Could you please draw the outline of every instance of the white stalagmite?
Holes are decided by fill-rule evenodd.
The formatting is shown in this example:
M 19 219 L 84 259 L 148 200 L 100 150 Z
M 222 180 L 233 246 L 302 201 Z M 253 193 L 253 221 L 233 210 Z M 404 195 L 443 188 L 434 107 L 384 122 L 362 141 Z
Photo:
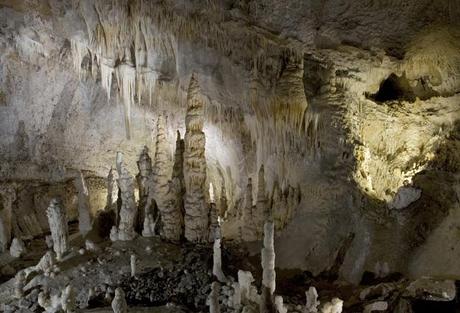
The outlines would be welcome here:
M 134 180 L 133 178 L 124 164 L 122 155 L 119 151 L 117 154 L 117 165 L 118 177 L 117 183 L 121 192 L 122 204 L 120 212 L 120 219 L 116 238 L 123 241 L 135 239 L 136 234 L 134 229 L 134 225 L 137 212 L 137 208 L 135 200 L 134 191 Z M 114 239 L 112 235 L 111 233 L 111 239 Z
M 318 295 L 317 291 L 315 287 L 312 286 L 305 292 L 306 296 L 306 302 L 305 313 L 317 313 L 318 311 L 318 307 L 320 303 L 320 301 L 318 301 Z
M 124 292 L 119 286 L 117 289 L 116 287 L 115 294 L 114 299 L 113 299 L 111 304 L 113 312 L 116 313 L 127 313 L 127 305 Z
M 84 236 L 92 229 L 92 224 L 91 220 L 90 209 L 89 192 L 83 175 L 81 171 L 79 171 L 78 175 L 75 179 L 75 186 L 78 193 L 78 202 L 79 224 L 79 229 L 80 233 Z
M 273 312 L 273 296 L 276 286 L 275 258 L 274 243 L 274 225 L 272 221 L 269 221 L 264 224 L 264 235 L 263 248 L 261 252 L 261 260 L 263 272 L 262 281 L 262 299 L 260 305 L 261 312 Z
M 143 225 L 142 235 L 146 237 L 151 237 L 155 235 L 155 230 L 156 218 L 159 216 L 153 200 L 154 196 L 154 186 L 152 166 L 151 159 L 148 153 L 148 149 L 145 145 L 137 162 L 139 173 L 136 177 L 139 189 L 139 210 L 138 215 L 139 217 L 138 222 Z
M 209 312 L 212 313 L 220 313 L 219 294 L 220 286 L 218 282 L 213 282 L 211 285 L 211 291 L 208 297 L 207 302 L 209 306 Z
M 52 199 L 48 208 L 47 209 L 47 215 L 51 233 L 53 241 L 53 248 L 56 254 L 57 259 L 61 260 L 63 256 L 69 249 L 69 236 L 68 231 L 67 218 L 65 209 L 61 206 L 60 201 L 56 198 Z
M 24 243 L 21 239 L 15 238 L 14 238 L 10 247 L 10 255 L 16 258 L 18 258 L 22 256 L 26 251 L 26 248 Z
M 192 75 L 189 86 L 187 98 L 186 131 L 184 140 L 185 144 L 184 159 L 184 178 L 186 191 L 184 204 L 185 210 L 185 237 L 188 241 L 197 242 L 204 242 L 208 240 L 209 212 L 209 207 L 206 201 L 207 196 L 206 177 L 205 140 L 205 135 L 203 131 L 204 115 L 204 101 L 200 93 L 199 86 L 196 78 Z
M 214 241 L 213 250 L 213 274 L 218 280 L 218 281 L 223 283 L 227 282 L 227 279 L 222 270 L 222 266 L 221 245 L 221 241 L 220 234 L 218 234 Z M 220 229 L 216 232 L 220 233 Z
M 131 276 L 132 277 L 134 277 L 136 274 L 136 266 L 137 258 L 135 254 L 131 254 L 130 259 Z
M 275 295 L 275 303 L 276 311 L 279 313 L 287 313 L 287 308 L 284 304 L 284 302 L 282 296 L 277 295 L 276 297 Z
M 337 298 L 333 298 L 331 301 L 331 302 L 326 303 L 321 309 L 321 313 L 341 313 L 343 308 L 343 302 L 341 299 Z

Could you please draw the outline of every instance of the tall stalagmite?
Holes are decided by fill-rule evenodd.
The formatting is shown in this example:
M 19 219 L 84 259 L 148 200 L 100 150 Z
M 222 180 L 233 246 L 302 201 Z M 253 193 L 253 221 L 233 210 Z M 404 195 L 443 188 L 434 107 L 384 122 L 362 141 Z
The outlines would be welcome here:
M 137 210 L 134 193 L 134 179 L 126 167 L 123 162 L 123 157 L 119 151 L 117 154 L 117 164 L 118 178 L 117 182 L 120 190 L 122 202 L 120 213 L 120 219 L 118 229 L 117 240 L 130 240 L 134 239 L 135 235 L 134 227 L 135 219 L 137 214 Z
M 60 200 L 56 198 L 52 199 L 48 208 L 47 209 L 47 215 L 53 242 L 53 249 L 55 252 L 58 260 L 61 260 L 63 256 L 70 248 L 69 243 L 69 236 L 68 231 L 67 218 L 65 209 L 61 205 Z
M 139 201 L 138 220 L 137 222 L 139 226 L 143 224 L 143 228 L 142 232 L 143 236 L 150 237 L 154 235 L 155 222 L 158 216 L 158 213 L 153 200 L 154 194 L 154 189 L 153 172 L 151 159 L 148 153 L 148 149 L 145 145 L 137 162 L 139 173 L 136 177 L 139 189 Z
M 261 261 L 263 270 L 262 285 L 262 297 L 260 305 L 261 312 L 273 312 L 274 297 L 273 297 L 276 285 L 275 259 L 274 242 L 274 225 L 272 221 L 269 221 L 264 224 L 264 246 L 261 252 Z
M 75 180 L 75 186 L 77 190 L 78 194 L 78 202 L 79 224 L 79 229 L 80 233 L 84 236 L 92 229 L 92 225 L 90 212 L 89 193 L 84 177 L 80 170 Z
M 185 236 L 187 240 L 195 242 L 203 242 L 208 240 L 209 212 L 209 207 L 206 202 L 206 195 L 207 191 L 206 184 L 205 135 L 203 131 L 204 116 L 204 101 L 201 96 L 198 83 L 195 77 L 192 75 L 188 91 L 187 104 L 186 124 L 184 160 L 184 178 L 186 191 L 184 204 L 185 210 Z

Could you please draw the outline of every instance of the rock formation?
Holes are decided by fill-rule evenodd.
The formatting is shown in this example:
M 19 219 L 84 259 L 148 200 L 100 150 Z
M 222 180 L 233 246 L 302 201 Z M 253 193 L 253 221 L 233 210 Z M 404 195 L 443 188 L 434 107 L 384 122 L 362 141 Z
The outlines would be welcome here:
M 261 252 L 261 262 L 263 271 L 262 278 L 262 289 L 261 312 L 273 312 L 274 299 L 273 297 L 276 286 L 275 258 L 274 243 L 274 226 L 273 222 L 266 222 L 264 225 L 264 235 L 263 248 Z
M 154 196 L 155 192 L 151 159 L 148 153 L 148 149 L 145 145 L 137 162 L 139 173 L 136 177 L 139 188 L 139 200 L 138 223 L 143 226 L 142 231 L 143 236 L 148 237 L 154 236 L 155 232 L 155 221 L 158 217 L 158 213 L 154 201 Z
M 252 179 L 248 177 L 248 181 L 246 189 L 245 198 L 242 216 L 242 228 L 241 232 L 243 241 L 252 241 L 257 240 L 257 227 L 255 217 L 255 208 L 253 205 L 253 198 Z
M 337 298 L 334 298 L 330 301 L 332 302 L 327 302 L 321 309 L 321 313 L 341 313 L 343 308 L 343 302 L 341 299 Z
M 205 137 L 205 135 L 202 130 L 204 121 L 204 102 L 200 94 L 198 82 L 192 74 L 188 91 L 187 100 L 186 131 L 184 139 L 185 146 L 184 155 L 184 179 L 186 192 L 184 201 L 185 215 L 184 221 L 185 225 L 185 238 L 190 241 L 195 242 L 204 242 L 208 240 L 209 211 L 209 207 L 206 202 L 206 198 L 207 189 L 205 185 L 206 181 Z
M 226 279 L 225 275 L 222 270 L 222 265 L 221 244 L 221 240 L 220 235 L 214 239 L 213 252 L 213 269 L 212 274 L 216 277 L 218 281 L 223 283 L 227 282 L 227 277 Z
M 53 241 L 53 248 L 58 260 L 61 260 L 65 253 L 69 250 L 70 246 L 69 241 L 69 237 L 66 211 L 62 206 L 60 200 L 54 197 L 51 201 L 49 206 L 47 210 L 48 223 L 50 228 Z
M 284 302 L 282 296 L 277 295 L 275 298 L 274 303 L 275 301 L 276 312 L 281 313 L 287 313 L 287 308 L 284 304 Z
M 209 312 L 212 313 L 219 313 L 221 312 L 220 308 L 219 299 L 219 294 L 220 286 L 218 282 L 213 282 L 211 285 L 211 291 L 210 293 L 207 301 L 209 306 Z
M 15 277 L 14 288 L 14 295 L 16 299 L 21 299 L 24 295 L 24 288 L 26 284 L 26 275 L 25 271 L 22 270 L 18 272 Z
M 116 185 L 116 181 L 113 167 L 111 167 L 107 176 L 107 196 L 106 205 L 104 209 L 106 211 L 111 211 L 114 207 L 113 205 L 116 200 L 116 196 L 117 192 L 118 189 Z
M 81 171 L 79 171 L 78 175 L 75 179 L 75 186 L 78 193 L 78 211 L 79 215 L 78 219 L 79 223 L 79 229 L 80 233 L 84 236 L 92 229 L 92 225 L 90 211 L 89 193 L 86 184 L 84 177 Z
M 0 204 L 3 209 L 0 212 L 0 252 L 6 252 L 10 243 L 12 235 L 12 230 L 13 208 L 13 204 L 16 200 L 17 197 L 16 192 L 12 186 L 4 185 L 0 185 Z
M 117 164 L 118 178 L 117 183 L 119 187 L 121 195 L 122 203 L 118 228 L 111 232 L 111 239 L 115 239 L 124 241 L 133 239 L 136 235 L 134 228 L 137 214 L 137 209 L 134 194 L 134 180 L 124 163 L 122 154 L 118 151 L 117 156 Z
M 131 276 L 132 277 L 134 277 L 136 274 L 136 266 L 137 258 L 135 254 L 131 254 L 130 259 Z
M 26 251 L 26 248 L 24 243 L 21 239 L 15 238 L 14 238 L 10 247 L 10 255 L 16 258 L 18 258 L 22 256 Z
M 209 238 L 209 242 L 213 242 L 216 238 L 220 237 L 219 218 L 217 210 L 217 207 L 215 203 L 210 203 L 209 206 L 210 206 L 209 215 L 209 232 L 208 230 Z
M 76 310 L 76 305 L 75 292 L 71 285 L 67 285 L 63 291 L 62 290 L 61 299 L 61 304 L 62 310 L 66 313 L 74 313 Z
M 115 295 L 113 300 L 111 304 L 113 312 L 116 313 L 127 313 L 127 305 L 125 297 L 125 294 L 123 290 L 124 289 L 118 288 L 115 289 Z
M 318 295 L 317 291 L 315 287 L 311 286 L 305 293 L 306 297 L 306 300 L 305 313 L 317 313 L 318 311 L 318 307 L 320 303 L 318 300 Z

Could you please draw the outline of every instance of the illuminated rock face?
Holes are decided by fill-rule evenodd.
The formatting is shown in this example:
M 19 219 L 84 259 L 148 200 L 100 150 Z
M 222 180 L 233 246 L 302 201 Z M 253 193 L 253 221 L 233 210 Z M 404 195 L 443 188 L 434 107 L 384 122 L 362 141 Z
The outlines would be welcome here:
M 185 238 L 190 241 L 197 242 L 203 242 L 208 241 L 209 207 L 206 201 L 206 194 L 207 190 L 206 185 L 205 135 L 203 131 L 204 113 L 204 104 L 199 92 L 200 92 L 198 82 L 194 76 L 192 76 L 188 90 L 187 100 L 186 129 L 184 140 L 185 145 L 184 156 L 184 179 L 186 191 L 184 201 L 185 215 L 184 219 L 185 225 Z
M 65 210 L 58 199 L 52 199 L 49 206 L 47 210 L 47 215 L 52 237 L 53 243 L 53 249 L 56 254 L 57 259 L 61 260 L 64 255 L 68 251 L 70 247 L 69 240 L 69 236 L 67 222 L 67 216 Z

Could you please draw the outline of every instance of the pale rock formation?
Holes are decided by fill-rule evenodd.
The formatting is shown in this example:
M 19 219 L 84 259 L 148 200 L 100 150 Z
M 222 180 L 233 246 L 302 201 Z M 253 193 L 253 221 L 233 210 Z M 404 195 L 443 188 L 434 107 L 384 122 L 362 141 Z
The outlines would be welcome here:
M 221 245 L 221 241 L 220 236 L 217 238 L 215 238 L 213 248 L 213 270 L 212 272 L 214 276 L 219 280 L 217 281 L 224 283 L 228 281 L 225 275 L 222 270 L 222 266 Z
M 75 186 L 78 193 L 78 210 L 79 218 L 78 216 L 79 225 L 79 229 L 80 233 L 84 236 L 92 229 L 92 224 L 90 212 L 89 192 L 83 175 L 81 171 L 79 171 L 78 175 L 75 179 Z
M 288 310 L 287 309 L 286 305 L 284 305 L 283 297 L 278 295 L 276 296 L 275 297 L 275 301 L 274 299 L 275 304 L 276 312 L 281 313 L 287 313 Z
M 210 203 L 209 220 L 210 225 L 209 226 L 209 242 L 213 242 L 217 239 L 216 238 L 220 237 L 220 233 L 218 217 L 217 208 L 215 203 Z
M 246 305 L 251 302 L 255 303 L 259 303 L 261 297 L 258 295 L 256 287 L 252 285 L 254 279 L 252 273 L 248 271 L 238 270 L 238 284 L 235 289 L 235 293 L 234 297 L 237 300 L 233 302 L 237 305 L 241 304 Z
M 122 204 L 120 212 L 120 219 L 118 227 L 115 232 L 111 232 L 111 238 L 124 241 L 135 239 L 136 234 L 134 229 L 137 212 L 137 209 L 134 194 L 134 179 L 123 162 L 123 156 L 119 151 L 117 154 L 117 164 L 118 178 L 117 183 L 121 193 Z
M 100 248 L 91 240 L 87 239 L 86 241 L 85 239 L 85 249 L 88 251 L 95 252 L 99 252 L 100 250 Z
M 212 313 L 221 313 L 219 301 L 219 296 L 220 286 L 218 282 L 213 282 L 211 285 L 211 291 L 208 297 L 207 302 L 207 303 L 209 307 L 209 312 Z
M 62 310 L 66 313 L 72 313 L 76 311 L 76 299 L 75 292 L 72 286 L 71 285 L 67 285 L 65 289 L 62 291 L 61 298 L 61 304 Z
M 127 313 L 127 305 L 124 291 L 119 287 L 115 289 L 115 293 L 114 298 L 112 301 L 111 306 L 114 313 Z
M 206 178 L 205 140 L 205 135 L 203 131 L 204 115 L 204 102 L 200 94 L 198 83 L 193 74 L 189 86 L 187 98 L 186 131 L 184 139 L 185 144 L 184 157 L 184 179 L 186 192 L 184 201 L 185 215 L 184 221 L 185 225 L 185 237 L 188 241 L 197 242 L 204 242 L 208 240 L 209 212 L 209 207 L 206 201 L 207 197 Z
M 10 255 L 16 258 L 18 258 L 22 256 L 26 251 L 26 248 L 24 243 L 21 239 L 15 238 L 14 238 L 10 247 Z
M 23 297 L 24 295 L 24 288 L 26 284 L 26 275 L 25 271 L 22 270 L 18 272 L 15 277 L 14 288 L 14 295 L 16 299 L 19 299 Z
M 38 304 L 48 313 L 56 313 L 62 310 L 61 302 L 61 299 L 59 295 L 60 294 L 50 294 L 50 291 L 46 286 L 45 289 L 38 294 Z
M 154 219 L 152 214 L 147 214 L 144 219 L 143 225 L 142 236 L 145 237 L 154 237 L 155 235 L 155 231 L 157 222 L 159 218 L 159 215 L 156 220 Z
M 37 264 L 37 265 L 27 268 L 24 270 L 27 278 L 31 273 L 33 273 L 37 272 L 42 274 L 46 276 L 51 276 L 56 272 L 59 270 L 56 264 L 56 259 L 55 254 L 51 251 L 47 251 L 42 257 Z
M 16 200 L 17 197 L 15 189 L 11 186 L 7 185 L 2 185 L 0 188 L 0 200 L 3 200 L 0 205 L 4 208 L 0 212 L 0 252 L 6 252 L 10 243 L 12 235 L 12 228 L 13 208 L 13 204 Z
M 151 227 L 156 225 L 152 225 L 152 219 L 158 215 L 154 203 L 154 184 L 153 177 L 152 164 L 151 159 L 148 153 L 148 149 L 145 145 L 142 151 L 137 162 L 139 173 L 136 177 L 139 189 L 139 198 L 138 223 L 144 226 L 142 232 L 143 236 L 150 237 L 154 235 L 154 228 L 152 232 Z
M 254 217 L 255 208 L 253 205 L 253 200 L 252 179 L 248 177 L 248 183 L 246 189 L 245 198 L 242 216 L 242 228 L 241 233 L 243 241 L 253 241 L 257 240 L 257 229 L 255 221 L 255 215 Z
M 388 203 L 388 207 L 391 209 L 399 210 L 403 209 L 407 207 L 412 203 L 416 201 L 421 197 L 422 191 L 423 190 L 410 186 L 403 186 L 398 189 L 398 190 L 393 199 Z
M 118 189 L 116 185 L 115 173 L 113 167 L 111 167 L 107 176 L 107 196 L 106 205 L 104 209 L 105 211 L 109 211 L 113 209 L 114 208 L 114 204 L 116 201 L 117 193 Z
M 315 287 L 312 286 L 305 292 L 306 296 L 306 300 L 305 313 L 317 313 L 320 302 L 318 299 L 318 295 L 317 291 Z
M 276 286 L 275 258 L 274 243 L 274 226 L 273 222 L 269 221 L 264 224 L 264 235 L 263 248 L 261 252 L 261 262 L 263 271 L 262 282 L 262 299 L 260 303 L 260 308 L 261 312 L 269 312 L 273 311 L 273 307 L 274 301 L 273 296 Z
M 343 308 L 343 302 L 341 299 L 337 298 L 334 298 L 330 301 L 332 302 L 327 302 L 321 309 L 321 313 L 341 313 Z
M 137 258 L 135 254 L 131 254 L 130 259 L 131 276 L 132 277 L 134 277 L 136 274 L 136 268 Z
M 48 248 L 51 249 L 53 248 L 53 240 L 51 235 L 48 235 L 45 237 L 45 241 Z
M 375 312 L 386 311 L 388 308 L 388 303 L 385 301 L 377 301 L 375 302 L 374 302 L 365 306 L 364 309 L 363 313 L 368 313 Z
M 53 241 L 53 248 L 56 254 L 57 260 L 61 260 L 64 255 L 70 248 L 66 211 L 61 205 L 60 200 L 55 198 L 52 199 L 48 208 L 47 209 L 47 215 L 52 237 Z
M 405 290 L 405 295 L 414 298 L 426 300 L 431 301 L 451 301 L 455 298 L 456 294 L 456 290 L 455 281 L 451 280 L 435 280 L 430 278 L 424 277 L 412 282 Z

